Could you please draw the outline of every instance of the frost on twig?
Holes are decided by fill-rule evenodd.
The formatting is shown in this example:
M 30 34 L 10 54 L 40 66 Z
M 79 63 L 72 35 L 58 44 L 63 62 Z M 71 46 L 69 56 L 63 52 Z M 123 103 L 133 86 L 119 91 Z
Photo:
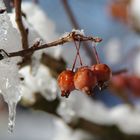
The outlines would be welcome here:
M 79 35 L 77 32 L 73 31 L 68 34 L 68 35 L 61 38 L 52 42 L 38 46 L 39 47 L 35 47 L 34 45 L 31 47 L 27 49 L 15 52 L 6 53 L 8 54 L 8 57 L 13 57 L 20 56 L 24 57 L 27 56 L 36 51 L 39 50 L 52 47 L 65 44 L 65 43 L 72 42 L 74 38 L 75 41 L 80 41 L 82 42 L 87 41 L 96 42 L 94 43 L 101 42 L 102 40 L 102 39 L 98 37 L 89 36 L 85 36 L 80 33 Z

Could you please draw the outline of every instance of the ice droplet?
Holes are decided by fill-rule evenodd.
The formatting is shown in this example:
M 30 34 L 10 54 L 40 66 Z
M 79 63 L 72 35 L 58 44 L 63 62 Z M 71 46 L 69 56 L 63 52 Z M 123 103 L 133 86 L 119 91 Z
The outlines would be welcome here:
M 12 102 L 8 102 L 9 116 L 8 130 L 10 133 L 13 133 L 15 124 L 16 110 L 17 103 Z

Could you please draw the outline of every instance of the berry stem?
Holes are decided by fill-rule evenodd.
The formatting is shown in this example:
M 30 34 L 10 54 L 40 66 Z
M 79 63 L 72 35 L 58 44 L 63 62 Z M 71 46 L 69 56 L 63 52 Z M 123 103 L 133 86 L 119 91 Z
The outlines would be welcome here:
M 74 70 L 77 58 L 77 54 L 76 54 L 74 62 L 72 68 L 72 72 Z
M 76 44 L 77 54 L 79 57 L 81 67 L 83 64 L 79 51 L 80 51 L 81 41 L 79 41 L 79 45 L 77 46 Z M 75 43 L 76 43 L 76 42 L 75 41 Z
M 100 61 L 98 53 L 96 49 L 96 47 L 95 42 L 93 46 L 93 50 L 96 60 L 97 64 L 100 64 Z
M 78 55 L 79 57 L 81 67 L 83 65 L 81 57 L 79 52 L 80 48 L 81 41 L 79 41 L 79 45 L 77 47 L 76 41 L 74 39 L 74 43 L 77 51 L 73 65 L 72 70 L 73 71 L 74 70 L 77 59 Z

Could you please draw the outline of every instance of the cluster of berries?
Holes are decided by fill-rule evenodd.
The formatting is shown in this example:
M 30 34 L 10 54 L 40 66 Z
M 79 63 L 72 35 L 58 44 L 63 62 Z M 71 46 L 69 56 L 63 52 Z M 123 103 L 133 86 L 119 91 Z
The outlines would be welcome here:
M 93 91 L 93 90 L 97 85 L 101 90 L 103 86 L 104 88 L 105 83 L 109 81 L 112 74 L 111 69 L 105 64 L 101 64 L 99 60 L 98 53 L 97 53 L 95 45 L 94 46 L 93 48 L 95 57 L 97 62 L 97 64 L 90 66 L 83 66 L 81 57 L 80 56 L 79 49 L 80 51 L 80 40 L 79 42 L 79 46 L 74 40 L 74 42 L 77 52 L 74 63 L 73 64 L 72 70 L 66 70 L 61 73 L 58 77 L 58 84 L 60 88 L 61 92 L 61 96 L 66 97 L 68 97 L 71 92 L 71 91 L 75 90 L 79 90 L 87 94 L 87 95 L 91 95 Z M 75 72 L 74 70 L 77 59 L 78 56 L 80 61 L 81 67 L 77 69 L 76 70 Z
M 96 64 L 89 67 L 87 66 L 81 66 L 83 67 L 78 68 L 76 72 L 74 72 L 71 70 L 66 70 L 61 73 L 58 78 L 58 84 L 61 90 L 61 96 L 66 97 L 68 97 L 71 92 L 72 91 L 76 89 L 82 91 L 88 95 L 91 95 L 93 91 L 93 89 L 97 86 L 101 88 L 103 87 L 106 82 L 110 80 L 111 75 L 111 71 L 109 67 L 105 64 Z

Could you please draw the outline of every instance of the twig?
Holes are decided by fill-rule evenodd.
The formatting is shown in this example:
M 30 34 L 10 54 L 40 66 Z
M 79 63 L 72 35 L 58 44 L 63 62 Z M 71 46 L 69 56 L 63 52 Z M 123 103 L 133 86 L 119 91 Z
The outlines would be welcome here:
M 7 53 L 7 52 L 2 49 L 0 49 L 0 51 L 1 51 L 8 57 L 14 57 L 19 56 L 23 57 L 28 56 L 34 52 L 38 50 L 39 50 L 52 47 L 60 45 L 64 45 L 62 44 L 67 43 L 73 41 L 73 39 L 76 41 L 88 41 L 101 42 L 102 40 L 102 39 L 98 37 L 86 36 L 79 34 L 77 34 L 74 30 L 72 33 L 71 31 L 68 35 L 57 40 L 46 44 L 41 45 L 40 46 L 38 42 L 36 43 L 30 48 L 25 49 L 20 51 Z M 5 57 L 1 58 L 4 59 L 4 58 Z
M 71 22 L 72 26 L 76 29 L 80 29 L 80 27 L 76 20 L 76 19 L 73 12 L 72 11 L 69 5 L 67 0 L 62 0 L 62 3 L 67 14 Z M 84 49 L 86 52 L 91 61 L 91 64 L 94 64 L 96 61 L 94 56 L 87 42 L 84 42 L 83 45 L 84 45 Z
M 16 15 L 16 22 L 20 32 L 22 40 L 22 45 L 23 49 L 27 49 L 28 47 L 28 34 L 24 26 L 22 21 L 22 17 L 21 4 L 22 0 L 14 0 L 14 3 Z

